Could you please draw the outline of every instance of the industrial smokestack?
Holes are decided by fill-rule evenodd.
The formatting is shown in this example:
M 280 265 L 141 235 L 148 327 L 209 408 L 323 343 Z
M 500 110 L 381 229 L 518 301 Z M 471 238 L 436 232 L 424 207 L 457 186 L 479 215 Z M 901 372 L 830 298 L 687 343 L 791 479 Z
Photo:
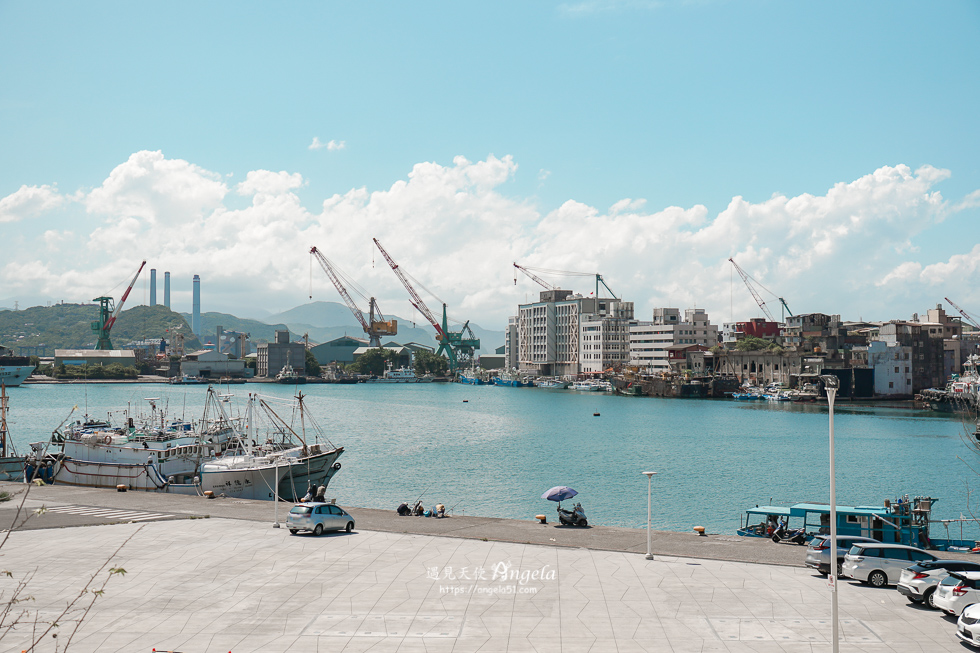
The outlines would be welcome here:
M 151 269 L 150 272 L 150 297 L 149 295 L 150 306 L 155 306 L 157 303 L 157 292 L 156 273 L 156 269 Z
M 170 299 L 170 272 L 166 270 L 164 278 L 164 305 L 169 309 L 171 304 Z
M 192 320 L 192 331 L 196 336 L 200 336 L 201 332 L 200 317 L 200 276 L 195 274 L 193 277 L 193 297 Z

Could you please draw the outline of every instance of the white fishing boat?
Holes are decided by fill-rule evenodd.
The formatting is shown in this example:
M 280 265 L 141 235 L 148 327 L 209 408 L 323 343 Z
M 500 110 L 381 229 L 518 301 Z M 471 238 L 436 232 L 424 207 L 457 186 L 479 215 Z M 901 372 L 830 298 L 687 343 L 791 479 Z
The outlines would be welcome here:
M 6 391 L 6 385 L 0 380 L 0 480 L 11 481 L 19 481 L 24 479 L 25 457 L 17 455 L 10 440 L 7 424 L 8 398 Z
M 382 377 L 374 377 L 366 380 L 365 383 L 416 383 L 421 381 L 416 375 L 413 369 L 404 367 L 396 369 L 392 369 L 390 361 Z
M 158 409 L 156 398 L 148 398 L 152 413 L 148 417 L 124 415 L 124 426 L 113 426 L 109 420 L 83 419 L 66 425 L 71 416 L 53 432 L 50 441 L 33 443 L 25 465 L 26 477 L 67 485 L 101 488 L 124 486 L 131 490 L 161 490 L 171 492 L 196 492 L 195 481 L 201 462 L 221 453 L 228 446 L 234 431 L 229 423 L 204 421 L 196 425 L 185 420 L 168 420 L 165 410 Z M 209 402 L 213 399 L 213 391 L 209 388 Z
M 274 399 L 250 396 L 246 412 L 244 432 L 236 432 L 235 441 L 238 446 L 200 465 L 200 489 L 214 494 L 246 499 L 299 501 L 311 485 L 326 486 L 341 466 L 337 460 L 344 450 L 328 442 L 320 444 L 318 432 L 316 442 L 308 443 L 305 436 L 305 420 L 310 418 L 303 413 L 303 394 L 296 398 L 303 432 L 298 432 L 268 404 Z M 256 403 L 269 419 L 269 434 L 261 444 L 256 442 L 260 428 Z
M 590 392 L 593 391 L 599 391 L 601 388 L 597 382 L 593 380 L 584 380 L 580 381 L 576 381 L 568 387 L 573 390 Z

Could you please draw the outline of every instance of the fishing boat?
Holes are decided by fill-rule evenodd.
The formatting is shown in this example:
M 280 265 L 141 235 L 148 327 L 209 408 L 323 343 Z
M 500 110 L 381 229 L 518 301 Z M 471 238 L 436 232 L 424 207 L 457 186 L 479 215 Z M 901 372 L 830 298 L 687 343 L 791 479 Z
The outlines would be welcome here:
M 14 387 L 18 386 L 26 380 L 34 370 L 35 366 L 30 363 L 30 358 L 25 356 L 12 356 L 12 350 L 6 347 L 0 346 L 0 383 L 2 383 L 7 387 Z
M 0 381 L 0 480 L 11 481 L 20 481 L 24 479 L 24 473 L 25 457 L 17 455 L 10 440 L 7 423 L 8 399 L 5 382 Z
M 480 377 L 476 372 L 464 373 L 466 372 L 459 372 L 457 379 L 459 383 L 473 385 L 488 385 L 489 382 Z
M 389 361 L 387 368 L 382 377 L 373 377 L 366 380 L 365 383 L 417 383 L 422 381 L 416 375 L 413 369 L 404 367 L 396 369 L 392 369 L 391 363 Z
M 498 386 L 513 387 L 534 387 L 534 382 L 527 378 L 515 373 L 507 372 L 502 372 L 492 380 L 493 384 Z
M 885 500 L 881 506 L 836 506 L 837 524 L 837 535 L 869 537 L 884 543 L 898 543 L 926 549 L 961 550 L 975 547 L 975 539 L 951 539 L 947 524 L 958 520 L 932 520 L 932 508 L 938 500 L 930 497 L 910 497 L 906 495 L 895 500 Z M 742 536 L 755 537 L 771 537 L 778 524 L 785 520 L 789 529 L 804 528 L 808 538 L 818 535 L 830 535 L 830 505 L 822 503 L 798 503 L 790 506 L 758 506 L 748 509 L 737 533 Z M 947 528 L 944 538 L 932 537 L 929 526 L 935 523 L 943 523 Z
M 282 384 L 305 384 L 307 379 L 305 375 L 297 371 L 289 362 L 289 353 L 287 350 L 287 361 L 285 365 L 275 377 L 276 382 Z
M 200 489 L 214 494 L 246 499 L 299 501 L 311 485 L 326 486 L 342 465 L 336 461 L 345 450 L 328 442 L 318 442 L 322 434 L 311 417 L 304 413 L 303 396 L 300 392 L 294 406 L 298 411 L 301 427 L 299 432 L 270 405 L 275 399 L 251 395 L 246 410 L 244 431 L 235 430 L 234 444 L 225 454 L 203 463 L 200 470 Z M 305 425 L 308 420 L 315 429 L 315 442 L 307 442 Z M 268 421 L 264 429 L 260 424 L 260 415 L 256 409 L 261 408 Z
M 631 396 L 635 397 L 644 395 L 641 385 L 638 383 L 632 382 L 628 382 L 627 385 L 617 390 L 617 394 L 625 396 Z
M 568 387 L 572 390 L 589 392 L 602 390 L 597 382 L 593 380 L 583 380 L 574 382 Z
M 543 379 L 539 379 L 535 382 L 535 386 L 539 388 L 562 389 L 568 388 L 570 382 L 556 378 L 545 378 Z
M 198 425 L 182 419 L 169 419 L 165 410 L 158 407 L 158 398 L 147 398 L 151 411 L 150 416 L 124 414 L 122 426 L 114 426 L 109 419 L 97 420 L 88 417 L 71 422 L 71 415 L 54 430 L 49 441 L 32 443 L 25 465 L 26 477 L 67 485 L 100 488 L 115 488 L 123 486 L 131 490 L 162 491 L 181 493 L 196 493 L 196 479 L 202 461 L 221 454 L 229 445 L 234 431 L 230 424 L 207 419 L 208 404 L 221 402 L 210 387 L 204 418 Z

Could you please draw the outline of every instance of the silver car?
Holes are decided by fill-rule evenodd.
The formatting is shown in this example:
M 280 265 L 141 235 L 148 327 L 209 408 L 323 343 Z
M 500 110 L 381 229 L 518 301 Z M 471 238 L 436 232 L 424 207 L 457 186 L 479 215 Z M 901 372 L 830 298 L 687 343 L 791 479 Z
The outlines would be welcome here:
M 980 563 L 960 560 L 937 560 L 933 562 L 926 561 L 915 564 L 902 571 L 897 587 L 898 592 L 908 597 L 909 600 L 915 603 L 924 603 L 930 607 L 935 608 L 934 599 L 936 589 L 941 581 L 949 576 L 950 572 L 971 571 L 980 571 Z
M 841 575 L 878 587 L 898 583 L 902 571 L 912 564 L 924 561 L 936 561 L 937 557 L 921 549 L 899 544 L 874 543 L 854 544 L 847 554 L 842 565 Z
M 286 525 L 291 534 L 295 535 L 300 531 L 306 531 L 318 536 L 326 530 L 343 530 L 350 533 L 354 527 L 354 519 L 348 513 L 338 506 L 332 503 L 310 502 L 295 504 L 287 516 Z
M 820 574 L 830 574 L 830 535 L 818 535 L 812 539 L 807 549 L 805 560 L 805 566 L 816 569 Z M 854 544 L 863 543 L 874 543 L 879 541 L 872 538 L 846 535 L 837 535 L 837 575 L 841 575 L 841 566 L 845 556 Z

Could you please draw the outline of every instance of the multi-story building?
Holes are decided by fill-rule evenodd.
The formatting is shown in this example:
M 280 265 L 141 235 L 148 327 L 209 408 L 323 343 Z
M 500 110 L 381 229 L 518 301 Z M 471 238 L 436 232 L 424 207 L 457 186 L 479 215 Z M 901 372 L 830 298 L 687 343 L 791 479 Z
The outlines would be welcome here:
M 505 368 L 509 370 L 519 368 L 519 363 L 518 352 L 519 348 L 518 341 L 518 316 L 511 316 L 508 320 L 507 328 L 505 332 L 504 353 Z
M 926 388 L 940 386 L 945 383 L 944 360 L 945 360 L 943 339 L 940 334 L 929 334 L 929 326 L 917 322 L 891 321 L 879 326 L 877 340 L 890 344 L 909 348 L 909 373 L 911 377 L 910 390 L 903 394 L 915 394 Z M 869 352 L 869 368 L 871 363 Z
M 678 308 L 654 308 L 652 322 L 638 322 L 630 327 L 629 340 L 629 366 L 638 368 L 640 372 L 655 374 L 670 371 L 668 347 L 675 345 L 696 344 L 710 347 L 719 344 L 717 325 L 712 325 L 704 309 L 686 309 L 682 320 Z
M 267 343 L 262 343 L 257 346 L 256 371 L 256 377 L 272 377 L 279 373 L 287 363 L 300 373 L 304 373 L 306 348 L 303 343 L 291 343 L 289 330 L 276 330 L 275 335 L 275 342 Z
M 538 302 L 519 305 L 516 322 L 518 367 L 523 371 L 549 376 L 577 375 L 582 372 L 581 343 L 583 320 L 596 316 L 613 320 L 607 331 L 611 338 L 615 332 L 614 325 L 619 325 L 623 315 L 628 311 L 632 320 L 632 302 L 623 302 L 615 298 L 584 297 L 569 290 L 556 289 L 541 292 Z M 612 353 L 616 350 L 610 350 L 610 356 L 601 355 L 597 361 L 613 360 Z M 615 344 L 615 339 L 604 339 L 600 341 Z
M 633 302 L 609 301 L 605 314 L 590 314 L 582 316 L 580 328 L 580 373 L 594 375 L 610 369 L 617 371 L 629 362 L 630 338 L 630 327 L 635 323 Z
M 867 347 L 867 367 L 874 371 L 874 394 L 881 396 L 909 396 L 913 395 L 912 384 L 912 347 L 902 345 L 897 342 L 889 342 L 882 340 L 877 340 L 869 343 Z

